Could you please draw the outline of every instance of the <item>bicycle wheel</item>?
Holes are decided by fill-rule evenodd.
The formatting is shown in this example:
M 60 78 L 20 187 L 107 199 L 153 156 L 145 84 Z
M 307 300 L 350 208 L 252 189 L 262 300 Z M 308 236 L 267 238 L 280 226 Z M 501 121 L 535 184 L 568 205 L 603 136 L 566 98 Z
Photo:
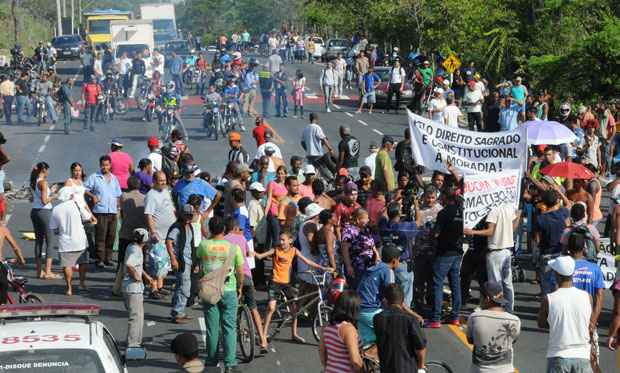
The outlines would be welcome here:
M 19 297 L 19 302 L 22 303 L 44 303 L 44 302 L 42 298 L 34 294 L 30 293 L 28 293 L 22 298 L 23 297 Z
M 312 331 L 316 341 L 320 341 L 322 327 L 328 324 L 330 315 L 332 311 L 332 307 L 324 304 L 319 307 L 319 311 L 315 315 L 313 320 L 313 324 Z
M 447 363 L 440 361 L 429 361 L 427 362 L 426 363 L 426 369 L 427 373 L 453 373 L 452 369 L 451 369 Z
M 115 113 L 121 115 L 125 114 L 127 111 L 127 105 L 123 99 L 117 99 L 116 104 Z
M 253 360 L 255 351 L 255 329 L 251 313 L 247 306 L 243 305 L 239 308 L 237 320 L 238 343 L 244 362 L 248 363 Z
M 286 294 L 282 290 L 277 298 L 276 305 L 276 310 L 274 311 L 267 335 L 268 340 L 271 341 L 280 331 L 286 322 L 292 320 L 291 311 L 287 302 Z

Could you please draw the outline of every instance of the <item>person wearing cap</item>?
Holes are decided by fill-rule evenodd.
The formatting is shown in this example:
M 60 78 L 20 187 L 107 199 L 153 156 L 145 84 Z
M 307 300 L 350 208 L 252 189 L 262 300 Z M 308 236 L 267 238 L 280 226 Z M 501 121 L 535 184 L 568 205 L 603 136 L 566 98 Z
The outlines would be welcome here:
M 376 165 L 376 157 L 379 150 L 379 147 L 376 141 L 371 141 L 369 145 L 369 155 L 364 158 L 364 165 L 370 168 L 371 173 L 371 177 L 374 179 L 375 175 Z
M 467 112 L 467 116 L 468 124 L 470 130 L 482 130 L 482 105 L 484 101 L 484 97 L 482 92 L 478 89 L 477 89 L 475 80 L 468 80 L 466 91 L 463 100 L 463 106 L 465 106 Z
M 338 228 L 346 224 L 350 224 L 352 219 L 351 219 L 353 215 L 356 210 L 362 207 L 357 201 L 358 193 L 358 187 L 354 182 L 350 181 L 345 184 L 344 189 L 343 197 L 339 201 L 335 207 L 334 212 L 336 219 Z
M 149 235 L 146 229 L 142 228 L 136 228 L 131 233 L 132 237 L 131 242 L 127 247 L 123 261 L 122 272 L 124 275 L 122 286 L 122 290 L 125 306 L 128 312 L 127 347 L 140 347 L 142 344 L 144 317 L 144 302 L 143 298 L 144 286 L 146 282 L 150 287 L 154 287 L 156 281 L 143 269 L 144 261 L 144 252 L 146 243 L 149 241 Z
M 186 332 L 176 336 L 171 343 L 171 352 L 175 354 L 175 359 L 180 368 L 179 372 L 188 373 L 202 373 L 205 371 L 205 367 L 202 361 L 199 357 L 199 346 L 197 338 L 192 333 Z
M 315 197 L 313 193 L 312 188 L 313 183 L 316 178 L 316 170 L 314 166 L 309 164 L 303 165 L 303 177 L 304 177 L 303 181 L 299 186 L 299 193 L 301 197 L 308 197 L 313 200 Z M 299 178 L 296 179 L 299 181 Z
M 392 108 L 392 99 L 395 94 L 396 96 L 396 103 L 395 112 L 398 113 L 400 105 L 401 96 L 404 90 L 406 78 L 406 74 L 405 69 L 401 66 L 399 58 L 393 61 L 392 69 L 390 69 L 389 78 L 389 87 L 387 97 L 386 109 L 385 112 L 388 113 Z
M 340 126 L 339 132 L 341 140 L 338 144 L 338 156 L 337 169 L 346 169 L 353 178 L 357 178 L 359 169 L 358 166 L 358 160 L 360 152 L 360 142 L 356 137 L 352 136 L 350 127 Z
M 283 158 L 282 153 L 279 146 L 273 142 L 273 133 L 271 130 L 267 130 L 264 137 L 265 141 L 262 145 L 258 146 L 254 159 L 259 161 L 262 156 L 267 156 L 269 159 L 269 165 L 268 172 L 275 172 L 279 165 L 283 165 Z
M 427 339 L 420 327 L 422 317 L 410 309 L 405 299 L 405 295 L 400 285 L 393 283 L 386 286 L 383 290 L 385 305 L 382 312 L 373 317 L 373 325 L 377 340 L 377 350 L 380 363 L 381 373 L 404 372 L 418 372 L 425 373 L 427 346 Z
M 520 106 L 513 101 L 512 96 L 509 95 L 505 97 L 500 99 L 500 110 L 498 122 L 501 131 L 507 131 L 516 129 L 518 125 L 518 121 Z
M 249 165 L 250 163 L 249 154 L 241 144 L 241 133 L 234 131 L 229 134 L 229 143 L 230 149 L 228 153 L 228 161 L 233 161 L 243 165 Z
M 85 282 L 88 265 L 88 255 L 87 251 L 88 243 L 83 221 L 89 221 L 93 224 L 97 223 L 96 219 L 86 207 L 82 207 L 76 201 L 79 190 L 74 187 L 64 187 L 59 191 L 57 199 L 60 203 L 53 208 L 50 220 L 50 229 L 57 238 L 57 249 L 59 253 L 60 261 L 60 265 L 63 269 L 66 286 L 66 290 L 65 294 L 69 296 L 73 294 L 72 280 L 74 266 L 79 265 L 79 288 L 86 291 L 86 286 Z
M 429 119 L 439 123 L 444 123 L 444 110 L 447 106 L 446 102 L 444 98 L 444 91 L 442 87 L 438 87 L 433 90 L 433 98 L 429 101 L 428 114 Z
M 239 246 L 231 243 L 225 239 L 225 222 L 222 217 L 214 216 L 208 223 L 210 238 L 202 241 L 199 246 L 195 256 L 199 259 L 203 277 L 211 272 L 219 270 L 225 263 L 227 258 L 231 255 L 230 268 L 222 290 L 222 296 L 217 304 L 203 303 L 204 316 L 207 327 L 207 365 L 215 367 L 218 363 L 218 356 L 219 334 L 223 334 L 222 343 L 224 351 L 224 358 L 225 372 L 237 372 L 237 362 L 236 358 L 237 344 L 237 332 L 236 327 L 238 299 L 242 294 L 242 289 L 244 281 L 244 258 Z
M 122 150 L 123 146 L 122 140 L 115 138 L 111 141 L 110 150 L 112 150 L 108 154 L 111 160 L 111 172 L 118 180 L 122 190 L 127 190 L 127 181 L 130 175 L 134 173 L 134 161 L 130 155 Z
M 93 122 L 94 124 L 98 103 L 98 96 L 102 94 L 102 89 L 95 76 L 91 74 L 90 78 L 86 84 L 84 84 L 82 91 L 82 102 L 84 102 L 84 106 L 83 110 L 85 119 L 83 128 L 85 131 L 88 127 L 92 132 L 94 129 Z
M 151 136 L 147 141 L 147 145 L 149 152 L 147 157 L 152 163 L 153 172 L 156 172 L 162 170 L 162 156 L 160 148 L 160 143 L 159 139 L 155 136 Z
M 592 235 L 587 230 L 573 230 L 568 232 L 567 242 L 569 255 L 575 260 L 575 270 L 573 276 L 573 287 L 586 291 L 591 296 L 593 307 L 589 327 L 591 334 L 591 363 L 593 372 L 601 372 L 599 365 L 599 354 L 597 326 L 604 304 L 604 296 L 606 287 L 604 281 L 604 276 L 600 266 L 586 258 L 585 250 L 587 245 L 588 237 Z M 573 209 L 576 206 L 585 212 L 582 204 L 574 204 Z
M 394 147 L 394 140 L 391 136 L 385 135 L 382 140 L 382 148 L 378 151 L 375 162 L 375 168 L 374 179 L 378 187 L 384 191 L 389 192 L 396 190 L 396 180 L 390 154 Z
M 170 227 L 166 236 L 165 244 L 171 261 L 171 266 L 176 278 L 174 292 L 172 300 L 172 307 L 171 314 L 172 322 L 179 324 L 190 322 L 192 318 L 185 314 L 185 310 L 187 302 L 190 296 L 191 284 L 191 275 L 193 267 L 192 260 L 196 255 L 194 240 L 199 239 L 198 237 L 194 237 L 194 232 L 191 226 L 191 223 L 194 216 L 194 208 L 188 204 L 184 204 L 181 208 L 176 222 Z
M 97 222 L 95 229 L 95 241 L 97 252 L 97 267 L 102 268 L 105 266 L 111 266 L 112 250 L 116 237 L 116 228 L 120 205 L 120 198 L 122 193 L 118 178 L 111 173 L 111 167 L 112 161 L 109 155 L 103 155 L 99 160 L 100 170 L 88 177 L 84 183 L 86 189 L 85 194 L 91 198 L 94 204 L 92 211 L 95 215 Z
M 592 297 L 585 291 L 574 287 L 573 278 L 575 270 L 575 260 L 569 256 L 561 256 L 548 261 L 548 266 L 555 278 L 558 285 L 557 290 L 545 295 L 538 313 L 537 323 L 539 328 L 549 329 L 549 333 L 547 353 L 547 373 L 575 372 L 592 372 L 590 363 L 591 353 L 591 335 Z
M 467 341 L 473 345 L 471 373 L 492 372 L 514 372 L 513 357 L 513 346 L 516 342 L 521 332 L 521 323 L 520 318 L 506 311 L 505 307 L 509 302 L 504 297 L 501 283 L 489 281 L 484 284 L 481 308 L 474 311 L 469 317 L 467 323 Z M 501 349 L 489 348 L 496 345 L 501 340 Z
M 173 192 L 177 197 L 176 204 L 179 207 L 184 206 L 187 202 L 190 195 L 197 194 L 201 196 L 205 202 L 209 201 L 209 205 L 203 213 L 205 217 L 209 216 L 211 212 L 220 201 L 221 197 L 221 193 L 214 188 L 207 182 L 195 176 L 195 172 L 198 170 L 198 166 L 194 162 L 183 165 L 181 169 L 182 179 L 178 181 L 174 187 Z

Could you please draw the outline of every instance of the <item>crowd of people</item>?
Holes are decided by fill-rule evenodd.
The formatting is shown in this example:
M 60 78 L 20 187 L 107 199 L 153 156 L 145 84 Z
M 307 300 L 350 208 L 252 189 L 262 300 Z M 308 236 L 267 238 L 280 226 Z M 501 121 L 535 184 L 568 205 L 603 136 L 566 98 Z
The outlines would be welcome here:
M 459 127 L 464 107 L 470 130 L 496 131 L 514 129 L 525 121 L 555 119 L 576 133 L 575 144 L 532 146 L 519 211 L 507 205 L 496 207 L 473 229 L 463 229 L 463 173 L 448 163 L 449 174 L 420 168 L 413 159 L 410 130 L 405 130 L 401 142 L 388 135 L 370 144 L 368 156 L 362 156 L 359 141 L 348 126 L 339 127 L 339 143 L 333 146 L 320 125 L 319 115 L 310 112 L 300 140 L 305 156 L 286 155 L 273 139 L 276 135 L 254 109 L 250 91 L 263 90 L 266 79 L 276 86 L 276 112 L 286 117 L 289 86 L 278 96 L 277 85 L 288 83 L 280 50 L 304 50 L 304 38 L 270 36 L 266 39 L 271 56 L 258 74 L 233 58 L 222 67 L 231 77 L 238 73 L 246 100 L 239 110 L 257 119 L 251 133 L 258 151 L 252 156 L 242 145 L 242 133 L 230 132 L 228 162 L 221 177 L 201 170 L 189 147 L 184 131 L 176 128 L 165 142 L 152 136 L 145 145 L 149 155 L 138 160 L 124 151 L 121 139 L 112 139 L 109 153 L 100 157 L 97 172 L 86 176 L 82 164 L 72 163 L 65 183 L 51 185 L 47 178 L 51 164 L 39 161 L 31 171 L 32 221 L 35 234 L 34 256 L 37 276 L 44 281 L 62 278 L 53 269 L 54 247 L 58 251 L 68 296 L 74 296 L 73 271 L 79 269 L 79 291 L 86 291 L 90 261 L 99 270 L 114 268 L 116 276 L 112 292 L 122 297 L 128 312 L 127 347 L 142 345 L 145 295 L 154 299 L 171 299 L 170 323 L 185 324 L 194 320 L 188 309 L 201 302 L 207 329 L 207 365 L 216 366 L 221 333 L 226 372 L 238 371 L 236 320 L 239 301 L 249 308 L 256 326 L 261 353 L 269 354 L 268 330 L 281 292 L 297 290 L 302 294 L 314 291 L 316 284 L 304 276 L 309 269 L 331 273 L 331 279 L 346 279 L 347 289 L 334 302 L 330 322 L 323 330 L 318 353 L 326 373 L 361 372 L 366 360 L 378 360 L 382 372 L 425 371 L 427 340 L 422 327 L 437 329 L 445 325 L 467 324 L 467 337 L 472 346 L 472 372 L 514 372 L 513 352 L 522 328 L 517 314 L 512 269 L 514 256 L 523 250 L 533 253 L 536 281 L 540 286 L 539 328 L 548 328 L 547 372 L 600 372 L 598 338 L 599 321 L 607 289 L 596 261 L 601 236 L 611 237 L 612 246 L 620 244 L 620 169 L 616 160 L 620 136 L 616 135 L 617 106 L 600 103 L 595 109 L 564 103 L 555 111 L 549 92 L 532 97 L 519 77 L 491 88 L 472 64 L 451 76 L 433 69 L 426 59 L 416 69 L 402 67 L 397 49 L 385 55 L 390 65 L 388 111 L 394 95 L 398 110 L 405 83 L 410 80 L 419 94 L 408 105 L 437 122 Z M 373 91 L 380 79 L 372 71 L 380 57 L 361 36 L 351 65 L 340 55 L 320 73 L 329 113 L 331 96 L 342 94 L 347 79 L 361 89 L 360 111 L 366 103 L 373 112 Z M 171 344 L 178 363 L 187 371 L 203 370 L 195 337 L 182 333 Z M 564 160 L 585 165 L 596 176 L 585 180 L 545 176 L 539 170 Z M 607 345 L 615 350 L 620 331 L 620 280 L 612 286 L 615 307 Z M 303 99 L 304 77 L 298 73 L 293 84 L 296 111 L 304 118 Z M 472 301 L 471 280 L 479 282 L 478 308 L 465 320 L 461 309 Z M 0 230 L 23 263 L 23 255 L 7 227 Z M 268 299 L 266 310 L 257 306 L 256 289 L 266 290 Z M 230 38 L 236 49 L 250 41 L 243 32 Z M 305 344 L 294 317 L 291 339 Z M 601 204 L 605 187 L 611 195 L 606 217 Z M 99 85 L 96 71 L 85 70 L 85 80 Z M 0 167 L 11 160 L 0 145 Z M 270 113 L 263 100 L 263 116 Z M 616 176 L 608 184 L 607 174 Z M 7 213 L 3 201 L 0 214 Z

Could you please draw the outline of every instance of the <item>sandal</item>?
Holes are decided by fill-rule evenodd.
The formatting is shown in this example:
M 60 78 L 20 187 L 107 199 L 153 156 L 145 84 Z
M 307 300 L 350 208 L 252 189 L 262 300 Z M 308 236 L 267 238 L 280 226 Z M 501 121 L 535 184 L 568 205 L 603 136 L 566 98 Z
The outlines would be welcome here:
M 306 343 L 305 339 L 301 337 L 296 335 L 291 338 L 293 341 L 301 344 L 305 344 Z

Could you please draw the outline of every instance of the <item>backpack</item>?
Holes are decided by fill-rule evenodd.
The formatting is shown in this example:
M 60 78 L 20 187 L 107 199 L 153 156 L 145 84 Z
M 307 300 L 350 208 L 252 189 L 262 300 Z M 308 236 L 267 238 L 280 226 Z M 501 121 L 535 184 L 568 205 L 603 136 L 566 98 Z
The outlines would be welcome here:
M 174 174 L 179 175 L 180 170 L 178 165 L 176 161 L 171 157 L 171 149 L 168 147 L 164 147 L 162 150 L 162 170 L 166 175 L 169 181 Z
M 597 256 L 595 242 L 593 237 L 587 225 L 583 224 L 579 224 L 571 228 L 569 235 L 569 237 L 574 234 L 579 234 L 584 236 L 584 255 L 587 260 L 593 262 L 597 262 Z
M 229 274 L 229 270 L 236 252 L 236 247 L 232 245 L 227 257 L 222 266 L 216 270 L 208 273 L 200 279 L 199 288 L 199 296 L 203 302 L 212 305 L 216 304 L 222 299 L 224 285 Z

